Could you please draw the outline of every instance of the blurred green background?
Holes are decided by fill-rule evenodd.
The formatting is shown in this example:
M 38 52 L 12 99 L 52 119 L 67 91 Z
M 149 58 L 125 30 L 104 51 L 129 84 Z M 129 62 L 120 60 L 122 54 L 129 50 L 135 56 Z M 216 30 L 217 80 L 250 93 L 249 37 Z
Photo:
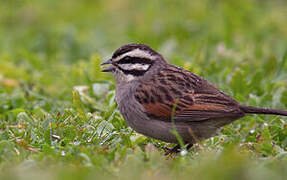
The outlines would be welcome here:
M 287 109 L 287 2 L 283 0 L 268 1 L 264 0 L 189 0 L 149 0 L 145 1 L 135 0 L 106 1 L 102 0 L 0 0 L 0 179 L 104 179 L 108 178 L 119 179 L 243 179 L 284 179 L 287 175 L 287 121 L 286 117 L 270 116 L 248 116 L 227 126 L 214 137 L 198 144 L 188 154 L 183 150 L 178 156 L 170 157 L 163 156 L 163 146 L 174 146 L 137 134 L 128 127 L 116 108 L 114 97 L 115 84 L 111 76 L 100 72 L 100 63 L 111 56 L 114 50 L 126 43 L 144 43 L 159 51 L 171 63 L 185 68 L 204 77 L 240 102 L 249 105 Z

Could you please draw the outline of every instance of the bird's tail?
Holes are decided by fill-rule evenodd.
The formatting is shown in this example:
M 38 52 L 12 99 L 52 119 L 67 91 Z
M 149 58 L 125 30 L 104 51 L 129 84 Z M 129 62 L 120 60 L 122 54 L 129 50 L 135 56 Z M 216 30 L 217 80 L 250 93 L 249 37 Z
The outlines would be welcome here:
M 240 109 L 244 112 L 248 114 L 269 114 L 278 115 L 287 116 L 287 111 L 283 110 L 279 110 L 266 108 L 261 108 L 249 106 L 240 105 Z

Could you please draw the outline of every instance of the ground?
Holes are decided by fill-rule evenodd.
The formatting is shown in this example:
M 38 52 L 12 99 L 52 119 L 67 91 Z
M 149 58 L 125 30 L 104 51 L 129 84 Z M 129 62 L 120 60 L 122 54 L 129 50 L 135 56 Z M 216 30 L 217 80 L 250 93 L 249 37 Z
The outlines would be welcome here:
M 184 149 L 176 156 L 165 157 L 163 147 L 175 145 L 151 139 L 136 133 L 128 127 L 118 111 L 114 98 L 115 82 L 111 76 L 100 72 L 100 63 L 109 58 L 114 50 L 126 43 L 146 43 L 161 53 L 171 63 L 185 68 L 202 76 L 243 104 L 282 109 L 287 109 L 287 2 L 278 0 L 270 1 L 251 0 L 233 1 L 196 0 L 192 1 L 183 0 L 149 1 L 115 0 L 108 1 L 46 0 L 1 0 L 0 15 L 0 179 L 104 179 L 108 178 L 119 179 L 250 179 L 282 179 L 287 176 L 287 118 L 278 116 L 250 115 L 227 126 L 214 137 L 196 144 L 188 153 Z

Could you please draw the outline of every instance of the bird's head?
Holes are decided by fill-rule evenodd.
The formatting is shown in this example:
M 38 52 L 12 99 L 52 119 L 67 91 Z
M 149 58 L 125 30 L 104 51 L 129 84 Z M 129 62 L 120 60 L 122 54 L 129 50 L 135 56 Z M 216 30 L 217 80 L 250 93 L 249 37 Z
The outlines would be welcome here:
M 100 65 L 110 64 L 111 65 L 101 71 L 108 72 L 112 73 L 115 78 L 117 82 L 128 82 L 142 78 L 147 74 L 152 72 L 156 69 L 162 65 L 166 64 L 166 62 L 161 55 L 148 46 L 143 44 L 128 44 L 121 47 L 114 52 L 113 57 Z

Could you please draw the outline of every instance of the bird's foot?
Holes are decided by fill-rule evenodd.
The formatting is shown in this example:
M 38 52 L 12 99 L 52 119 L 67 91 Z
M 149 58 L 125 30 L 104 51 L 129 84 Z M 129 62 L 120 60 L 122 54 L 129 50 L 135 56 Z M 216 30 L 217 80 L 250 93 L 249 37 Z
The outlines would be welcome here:
M 164 150 L 166 150 L 165 155 L 166 156 L 172 154 L 176 154 L 180 152 L 180 145 L 176 145 L 176 146 L 172 148 L 164 147 Z
M 162 149 L 166 150 L 165 155 L 166 156 L 172 154 L 176 154 L 180 152 L 181 150 L 181 149 L 180 145 L 176 145 L 176 146 L 172 148 L 165 147 Z M 194 145 L 192 144 L 187 144 L 186 149 L 187 150 L 188 150 Z

